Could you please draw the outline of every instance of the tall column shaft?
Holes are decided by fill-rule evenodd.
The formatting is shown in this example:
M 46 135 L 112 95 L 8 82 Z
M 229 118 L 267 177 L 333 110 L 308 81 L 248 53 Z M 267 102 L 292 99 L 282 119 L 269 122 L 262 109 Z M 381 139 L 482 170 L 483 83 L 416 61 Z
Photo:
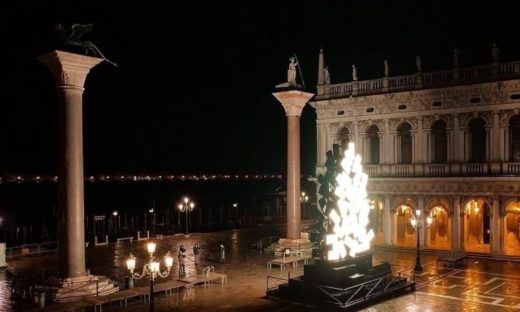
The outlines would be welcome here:
M 314 94 L 301 91 L 297 89 L 291 89 L 284 91 L 272 93 L 285 109 L 288 124 L 287 131 L 287 223 L 287 239 L 301 239 L 301 234 L 300 192 L 301 194 L 300 183 L 301 176 L 300 171 L 300 116 L 305 105 Z
M 53 75 L 57 86 L 59 105 L 59 126 L 58 207 L 60 211 L 59 263 L 60 273 L 63 278 L 72 278 L 86 275 L 85 262 L 84 215 L 84 190 L 82 120 L 82 99 L 84 83 L 91 68 L 100 63 L 102 59 L 60 51 L 54 51 L 38 58 L 41 62 L 47 66 Z
M 85 274 L 84 206 L 84 184 L 83 161 L 82 118 L 82 99 L 83 89 L 79 88 L 59 86 L 58 89 L 61 114 L 60 118 L 59 167 L 58 206 L 60 213 L 60 269 L 63 276 L 68 277 L 80 276 Z
M 294 115 L 289 115 L 287 118 L 287 175 L 287 238 L 292 239 L 296 239 L 300 238 L 300 225 L 301 221 L 300 208 L 300 179 L 301 175 L 300 170 L 300 116 Z

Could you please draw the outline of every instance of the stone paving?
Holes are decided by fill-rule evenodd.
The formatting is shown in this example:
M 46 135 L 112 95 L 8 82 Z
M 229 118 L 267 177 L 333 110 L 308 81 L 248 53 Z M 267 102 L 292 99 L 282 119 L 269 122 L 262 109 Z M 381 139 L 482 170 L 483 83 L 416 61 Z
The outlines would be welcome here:
M 208 287 L 196 286 L 169 296 L 160 295 L 156 297 L 156 311 L 318 311 L 315 307 L 270 300 L 264 298 L 267 285 L 267 275 L 285 279 L 289 276 L 301 275 L 304 267 L 300 264 L 297 268 L 288 267 L 285 272 L 274 266 L 270 273 L 266 268 L 266 262 L 274 256 L 254 250 L 250 246 L 260 238 L 280 234 L 280 228 L 267 227 L 261 228 L 199 234 L 193 234 L 188 239 L 181 235 L 159 240 L 157 253 L 160 257 L 168 248 L 178 248 L 181 243 L 188 248 L 187 275 L 192 275 L 208 265 L 214 266 L 216 272 L 226 273 L 228 277 L 228 285 L 221 285 L 217 281 Z M 437 268 L 434 254 L 424 254 L 422 258 L 424 271 L 416 276 L 418 285 L 416 292 L 383 302 L 361 310 L 366 312 L 381 311 L 520 311 L 520 263 L 474 259 L 470 258 L 467 267 L 463 269 Z M 145 242 L 112 245 L 107 247 L 90 248 L 87 252 L 89 266 L 114 264 L 124 270 L 124 261 L 131 250 L 138 258 L 137 268 L 142 267 L 145 256 Z M 374 255 L 375 261 L 389 261 L 394 271 L 408 270 L 413 267 L 416 253 L 401 251 L 375 250 Z M 37 261 L 38 265 L 50 265 L 56 262 L 55 256 L 27 258 L 11 262 L 10 266 L 29 267 Z M 191 248 L 196 241 L 201 245 L 200 266 L 195 266 L 193 262 Z M 227 247 L 226 263 L 219 262 L 219 246 L 221 242 Z M 148 311 L 148 304 L 131 304 L 126 311 Z M 178 278 L 177 267 L 174 267 L 174 278 Z M 0 307 L 1 311 L 8 310 Z

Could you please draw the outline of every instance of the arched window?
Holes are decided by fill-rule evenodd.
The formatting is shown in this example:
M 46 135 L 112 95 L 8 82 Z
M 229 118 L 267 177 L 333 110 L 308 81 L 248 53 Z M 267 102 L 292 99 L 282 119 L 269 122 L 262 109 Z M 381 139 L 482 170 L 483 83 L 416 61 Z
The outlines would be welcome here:
M 435 122 L 432 128 L 432 163 L 447 163 L 447 140 L 446 123 L 440 119 L 439 121 Z
M 379 131 L 378 127 L 375 125 L 373 125 L 368 129 L 367 134 L 369 152 L 368 163 L 371 164 L 379 164 L 380 162 L 380 141 L 378 133 Z
M 341 129 L 338 136 L 338 139 L 340 147 L 340 152 L 342 153 L 348 148 L 349 138 L 349 132 L 348 128 L 345 127 Z
M 485 121 L 481 118 L 477 118 L 472 120 L 469 124 L 470 138 L 470 162 L 486 162 L 486 155 L 487 145 L 485 125 Z
M 398 129 L 399 142 L 400 146 L 400 163 L 405 164 L 410 164 L 412 161 L 412 145 L 411 126 L 407 123 L 403 123 Z
M 509 126 L 510 132 L 510 160 L 516 162 L 520 162 L 520 116 L 516 114 L 516 116 L 511 117 Z

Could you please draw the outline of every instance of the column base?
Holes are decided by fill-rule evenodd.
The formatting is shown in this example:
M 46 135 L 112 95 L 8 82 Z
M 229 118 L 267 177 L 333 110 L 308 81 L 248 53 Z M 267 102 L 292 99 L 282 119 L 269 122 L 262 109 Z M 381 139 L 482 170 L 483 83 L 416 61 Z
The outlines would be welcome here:
M 112 280 L 104 276 L 87 275 L 73 278 L 66 278 L 60 281 L 56 281 L 53 286 L 51 286 L 52 291 L 51 296 L 55 302 L 68 302 L 81 300 L 90 297 L 107 295 L 119 291 L 119 286 L 116 286 Z

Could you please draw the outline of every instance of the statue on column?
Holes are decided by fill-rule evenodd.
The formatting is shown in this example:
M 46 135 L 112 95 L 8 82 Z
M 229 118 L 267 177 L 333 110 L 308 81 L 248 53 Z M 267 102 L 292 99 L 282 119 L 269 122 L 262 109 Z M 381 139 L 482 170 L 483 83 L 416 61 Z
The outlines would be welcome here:
M 299 87 L 301 87 L 302 86 L 298 84 L 296 80 L 297 75 L 297 71 L 299 63 L 296 56 L 290 57 L 289 62 L 288 70 L 287 71 L 287 82 L 277 85 L 276 84 L 276 88 Z M 301 70 L 300 72 L 300 77 L 301 75 Z M 302 80 L 303 82 L 303 77 Z
M 291 57 L 289 60 L 289 66 L 287 74 L 288 76 L 288 81 L 289 85 L 293 86 L 297 86 L 296 79 L 298 62 L 296 61 L 295 57 Z
M 104 56 L 96 45 L 90 41 L 82 40 L 83 35 L 92 31 L 93 27 L 92 23 L 88 24 L 73 24 L 71 28 L 71 32 L 67 34 L 67 32 L 64 27 L 60 24 L 55 25 L 55 30 L 58 36 L 59 44 L 62 48 L 85 49 L 85 55 L 88 55 L 89 51 L 92 55 L 101 57 L 107 62 L 112 65 L 117 67 L 118 65 L 108 59 Z
M 384 60 L 384 76 L 387 77 L 389 76 L 389 68 L 388 61 L 386 60 Z
M 324 71 L 325 84 L 328 85 L 330 85 L 330 74 L 328 68 L 329 67 L 325 67 L 323 71 Z
M 416 64 L 417 70 L 418 72 L 422 72 L 422 61 L 420 56 L 418 54 L 416 57 Z
M 459 64 L 459 51 L 458 49 L 454 49 L 453 52 L 453 66 L 454 68 L 458 68 Z
M 499 62 L 500 50 L 496 44 L 497 43 L 493 43 L 492 49 L 491 51 L 492 55 L 493 63 L 497 63 Z
M 357 70 L 355 65 L 352 65 L 352 77 L 353 81 L 358 81 L 358 77 Z

